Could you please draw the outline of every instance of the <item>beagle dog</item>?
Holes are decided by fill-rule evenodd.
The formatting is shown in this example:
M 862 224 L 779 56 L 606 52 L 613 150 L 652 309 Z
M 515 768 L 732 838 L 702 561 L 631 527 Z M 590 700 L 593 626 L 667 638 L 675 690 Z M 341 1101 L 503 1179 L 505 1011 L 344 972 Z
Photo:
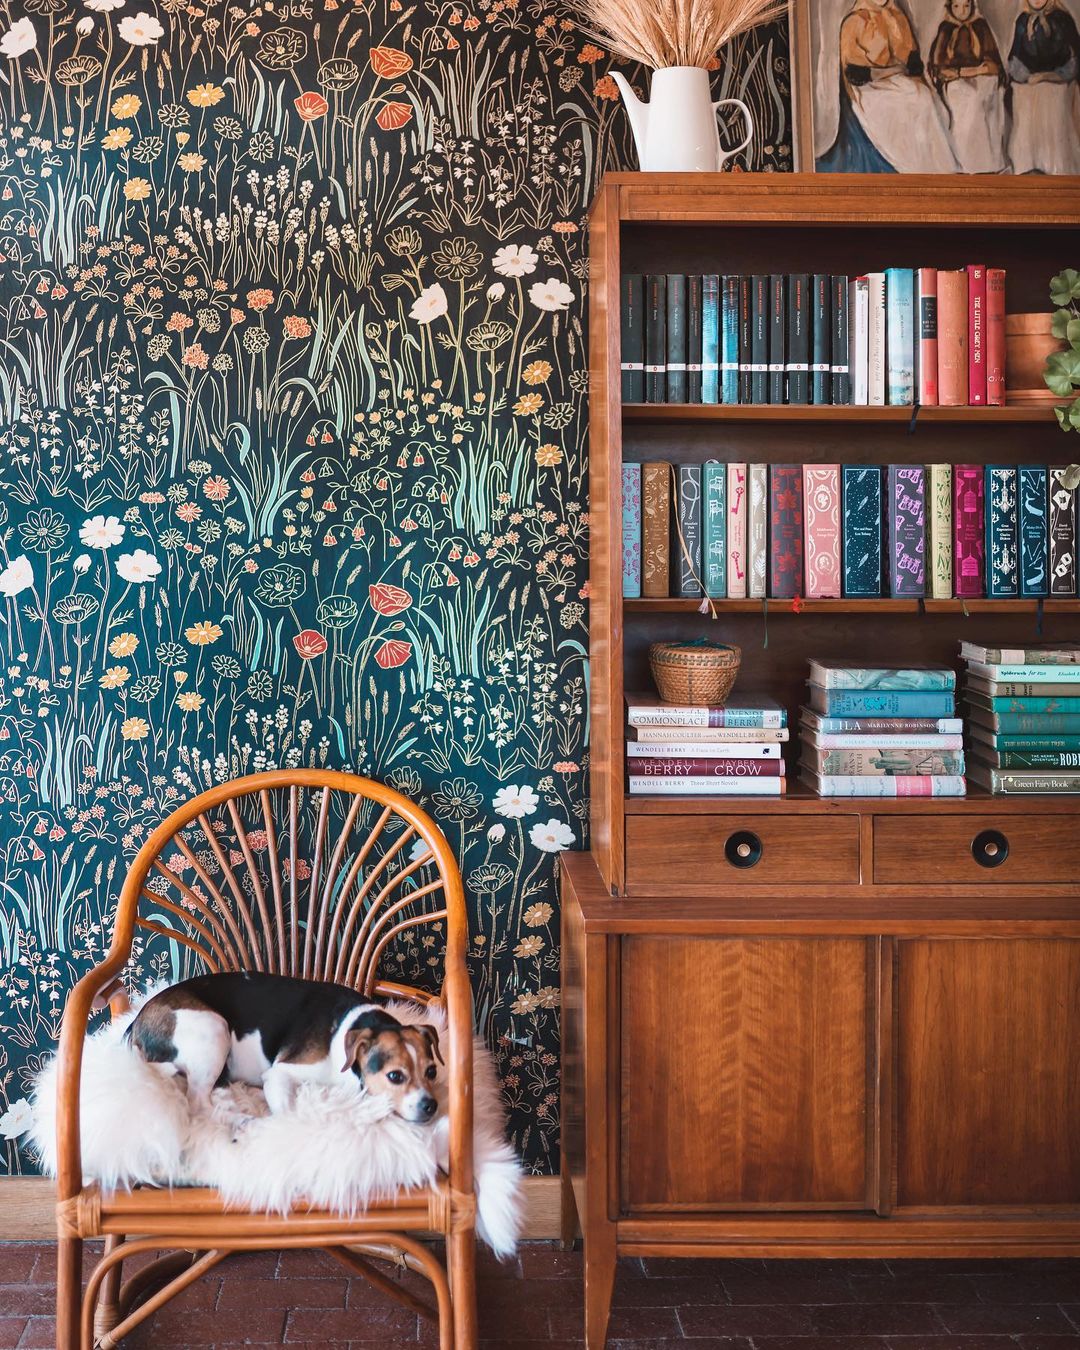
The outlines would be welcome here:
M 439 1105 L 432 1091 L 441 1057 L 437 1032 L 431 1025 L 404 1025 L 347 986 L 261 973 L 237 972 L 196 977 L 165 989 L 146 1001 L 125 1034 L 146 1060 L 168 1074 L 183 1075 L 192 1109 L 208 1110 L 213 1087 L 233 1080 L 262 1086 L 271 1113 L 287 1111 L 301 1082 L 334 1083 L 342 1072 L 353 1072 L 365 1091 L 389 1097 L 395 1112 L 407 1121 L 426 1125 L 434 1119 Z

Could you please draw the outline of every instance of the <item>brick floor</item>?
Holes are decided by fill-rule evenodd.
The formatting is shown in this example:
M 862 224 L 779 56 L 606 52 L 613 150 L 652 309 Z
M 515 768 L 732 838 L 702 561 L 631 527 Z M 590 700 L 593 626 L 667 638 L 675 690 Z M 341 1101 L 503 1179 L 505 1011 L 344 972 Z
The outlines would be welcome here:
M 620 1263 L 608 1342 L 613 1350 L 1080 1350 L 1080 1261 L 823 1261 L 787 1262 L 660 1259 Z M 437 1339 L 432 1328 L 318 1252 L 256 1253 L 230 1259 L 128 1337 L 127 1350 L 232 1350 L 251 1345 L 340 1350 L 436 1349 Z M 486 1350 L 561 1350 L 582 1345 L 581 1256 L 538 1243 L 525 1245 L 518 1260 L 503 1266 L 482 1256 L 479 1277 L 481 1345 Z M 44 1244 L 0 1244 L 0 1350 L 52 1350 L 53 1250 Z M 407 1285 L 422 1293 L 423 1281 L 407 1274 Z

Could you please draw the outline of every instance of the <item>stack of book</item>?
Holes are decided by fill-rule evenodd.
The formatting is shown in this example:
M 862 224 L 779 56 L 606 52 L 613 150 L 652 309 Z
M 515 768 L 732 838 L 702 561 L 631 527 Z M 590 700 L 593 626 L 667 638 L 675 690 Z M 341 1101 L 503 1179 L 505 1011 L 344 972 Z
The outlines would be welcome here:
M 630 274 L 621 278 L 621 348 L 622 398 L 626 403 L 901 405 L 1000 405 L 1005 403 L 1005 271 L 973 263 L 956 270 L 894 267 L 860 276 L 817 274 L 726 275 Z
M 967 720 L 970 779 L 995 794 L 1032 794 L 1080 791 L 1080 644 L 1068 643 L 1017 649 L 983 647 L 963 641 L 959 652 L 966 665 L 964 696 Z
M 787 711 L 773 699 L 760 695 L 733 696 L 722 706 L 698 707 L 667 704 L 650 695 L 627 694 L 627 755 L 629 790 L 632 795 L 739 795 L 780 796 L 787 792 L 783 746 L 788 739 Z
M 800 710 L 801 778 L 821 796 L 905 797 L 910 796 L 961 797 L 966 796 L 962 719 L 955 715 L 956 672 L 943 666 L 871 667 L 810 659 L 809 703 Z

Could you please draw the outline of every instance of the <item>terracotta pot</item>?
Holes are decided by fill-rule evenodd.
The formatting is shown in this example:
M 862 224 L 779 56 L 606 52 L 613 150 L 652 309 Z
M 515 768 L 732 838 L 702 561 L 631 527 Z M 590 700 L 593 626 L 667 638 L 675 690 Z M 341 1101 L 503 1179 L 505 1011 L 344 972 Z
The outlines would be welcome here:
M 1051 334 L 1052 315 L 1046 312 L 1006 314 L 1005 323 L 1006 345 L 1006 386 L 1010 402 L 1037 399 L 1054 400 L 1055 396 L 1047 388 L 1043 379 L 1043 370 L 1048 356 L 1065 348 L 1067 344 Z

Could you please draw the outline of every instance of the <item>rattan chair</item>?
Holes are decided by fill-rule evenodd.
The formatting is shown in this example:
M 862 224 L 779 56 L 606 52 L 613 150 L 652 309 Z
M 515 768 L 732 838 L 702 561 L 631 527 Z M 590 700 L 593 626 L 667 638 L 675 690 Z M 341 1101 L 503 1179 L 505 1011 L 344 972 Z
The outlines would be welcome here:
M 475 1343 L 475 1204 L 472 1150 L 472 1004 L 465 957 L 467 934 L 461 876 L 449 846 L 431 819 L 401 794 L 373 781 L 344 773 L 296 769 L 257 774 L 207 791 L 176 810 L 146 839 L 122 887 L 109 956 L 75 986 L 66 1004 L 60 1041 L 58 1095 L 58 1237 L 57 1344 L 60 1350 L 115 1346 L 133 1327 L 234 1251 L 321 1247 L 397 1301 L 438 1322 L 442 1349 L 471 1350 Z M 368 994 L 404 997 L 445 1007 L 450 1146 L 448 1175 L 433 1187 L 408 1190 L 354 1218 L 298 1208 L 286 1217 L 226 1209 L 216 1190 L 144 1187 L 112 1195 L 83 1180 L 80 1155 L 79 1086 L 83 1047 L 92 1008 L 107 999 L 114 1016 L 129 1008 L 119 976 L 131 957 L 137 928 L 156 934 L 177 979 L 202 971 L 250 969 L 340 981 Z M 372 1264 L 372 1257 L 391 1257 L 428 1277 L 437 1306 L 426 1304 Z M 436 996 L 413 987 L 445 938 L 442 992 Z M 103 1236 L 106 1247 L 82 1294 L 83 1242 Z M 121 1282 L 122 1261 L 147 1250 L 169 1252 Z M 446 1269 L 417 1236 L 428 1231 L 446 1239 Z M 416 944 L 413 929 L 433 924 L 437 944 Z

